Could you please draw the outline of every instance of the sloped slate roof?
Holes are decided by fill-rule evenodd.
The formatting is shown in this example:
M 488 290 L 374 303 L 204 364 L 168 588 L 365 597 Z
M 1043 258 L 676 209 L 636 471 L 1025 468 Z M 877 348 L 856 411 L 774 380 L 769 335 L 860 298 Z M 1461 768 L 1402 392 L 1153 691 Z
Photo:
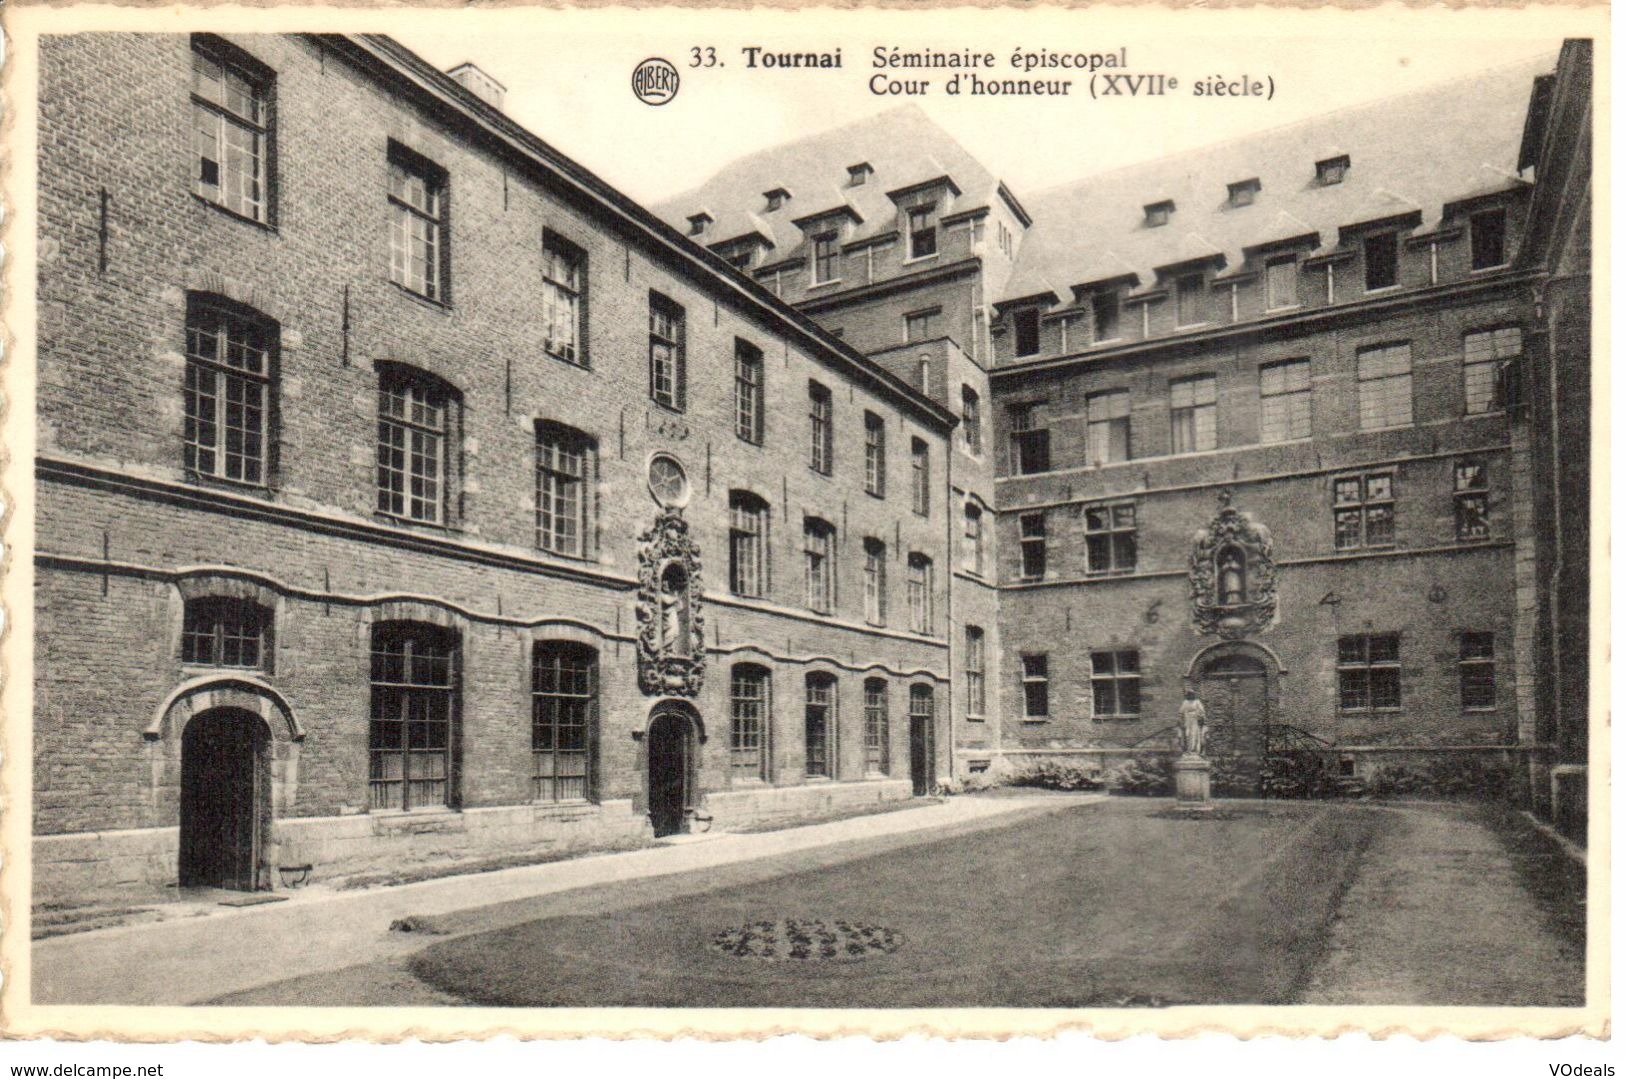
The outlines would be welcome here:
M 1136 273 L 1142 290 L 1155 282 L 1157 269 L 1207 257 L 1222 257 L 1228 273 L 1239 269 L 1246 249 L 1317 233 L 1320 253 L 1336 248 L 1340 229 L 1371 221 L 1419 213 L 1421 229 L 1437 227 L 1446 204 L 1523 185 L 1516 172 L 1520 135 L 1534 77 L 1551 69 L 1554 59 L 1546 56 L 1440 86 L 1337 111 L 1247 137 L 1109 171 L 1023 197 L 1034 223 L 1018 252 L 1017 266 L 998 299 L 1007 300 L 1050 294 L 1069 301 L 1072 288 Z M 1351 164 L 1342 183 L 1321 187 L 1316 181 L 1316 161 L 1347 154 Z M 1251 206 L 1229 207 L 1227 185 L 1256 177 L 1262 182 Z M 1146 227 L 1143 207 L 1168 198 L 1177 204 L 1167 226 Z
M 896 230 L 897 207 L 887 193 L 944 177 L 950 178 L 959 191 L 942 206 L 943 216 L 991 205 L 997 196 L 997 178 L 915 105 L 909 104 L 788 143 L 773 146 L 730 163 L 700 187 L 652 207 L 657 216 L 685 230 L 689 215 L 705 211 L 716 219 L 699 242 L 712 245 L 759 232 L 773 247 L 769 261 L 788 257 L 805 239 L 795 221 L 848 208 L 858 216 L 846 238 L 849 243 Z M 779 210 L 767 212 L 764 193 L 782 187 L 792 194 Z M 848 167 L 867 162 L 874 170 L 863 185 L 849 186 Z

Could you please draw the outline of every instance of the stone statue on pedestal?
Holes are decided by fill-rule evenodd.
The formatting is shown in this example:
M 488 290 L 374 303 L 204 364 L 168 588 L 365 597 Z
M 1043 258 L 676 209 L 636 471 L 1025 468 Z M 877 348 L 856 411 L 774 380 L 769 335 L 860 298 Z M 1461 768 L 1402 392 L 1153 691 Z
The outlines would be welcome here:
M 1202 756 L 1206 721 L 1205 708 L 1194 688 L 1187 688 L 1180 706 L 1180 728 L 1182 748 L 1186 754 Z

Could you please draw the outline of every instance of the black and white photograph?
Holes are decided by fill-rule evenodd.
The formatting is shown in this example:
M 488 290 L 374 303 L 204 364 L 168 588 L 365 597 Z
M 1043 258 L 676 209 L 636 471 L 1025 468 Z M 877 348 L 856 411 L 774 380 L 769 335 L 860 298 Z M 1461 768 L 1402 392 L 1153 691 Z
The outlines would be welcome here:
M 1594 274 L 1594 125 L 1608 117 L 1606 9 L 1320 12 L 1015 9 L 114 9 L 26 6 L 7 12 L 5 852 L 5 1032 L 149 1039 L 644 1031 L 978 1033 L 1376 1030 L 1606 1037 L 1609 1024 L 1607 468 L 1605 273 Z

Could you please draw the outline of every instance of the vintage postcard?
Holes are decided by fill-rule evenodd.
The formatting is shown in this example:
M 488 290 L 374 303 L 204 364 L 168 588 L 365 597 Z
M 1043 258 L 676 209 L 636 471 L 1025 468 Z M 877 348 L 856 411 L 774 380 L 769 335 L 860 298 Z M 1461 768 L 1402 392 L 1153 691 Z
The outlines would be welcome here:
M 1606 623 L 1607 309 L 1608 54 L 1604 7 L 1338 10 L 998 9 L 93 7 L 68 4 L 6 11 L 6 245 L 3 1033 L 139 1040 L 660 1036 L 1138 1034 L 1608 1035 L 1610 1010 Z

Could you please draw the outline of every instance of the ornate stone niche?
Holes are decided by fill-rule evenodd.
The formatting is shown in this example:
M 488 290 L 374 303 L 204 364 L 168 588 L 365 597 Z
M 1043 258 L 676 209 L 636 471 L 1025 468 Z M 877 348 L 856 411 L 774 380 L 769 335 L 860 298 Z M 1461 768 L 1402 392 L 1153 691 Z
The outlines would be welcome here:
M 1227 639 L 1237 639 L 1265 628 L 1273 620 L 1277 606 L 1276 575 L 1270 531 L 1249 515 L 1231 506 L 1232 495 L 1227 489 L 1219 494 L 1220 513 L 1193 536 L 1189 568 L 1194 629 L 1203 634 L 1217 634 Z
M 703 684 L 705 660 L 700 556 L 680 507 L 662 507 L 652 527 L 640 535 L 639 582 L 636 613 L 638 622 L 638 669 L 640 689 L 645 695 L 695 697 Z

